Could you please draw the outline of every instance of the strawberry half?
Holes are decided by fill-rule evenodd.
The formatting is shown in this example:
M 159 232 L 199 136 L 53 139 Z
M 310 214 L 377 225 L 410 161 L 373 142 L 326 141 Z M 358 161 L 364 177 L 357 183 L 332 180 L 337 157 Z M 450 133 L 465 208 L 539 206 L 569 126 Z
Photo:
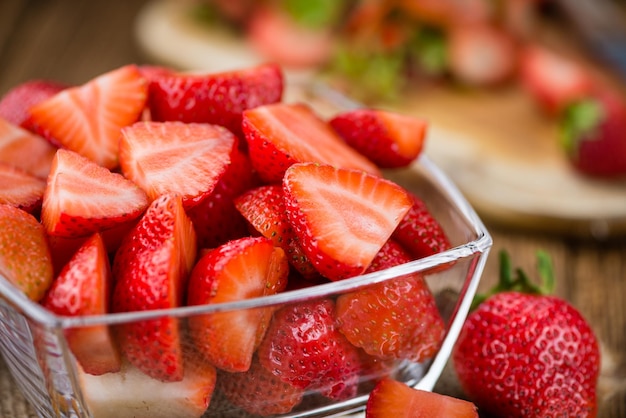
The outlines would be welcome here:
M 262 179 L 269 183 L 276 183 L 282 180 L 285 170 L 294 163 L 314 162 L 332 165 L 339 167 L 358 169 L 377 175 L 381 174 L 376 165 L 345 144 L 338 134 L 307 105 L 300 103 L 292 104 L 280 103 L 255 108 L 244 112 L 242 126 L 249 150 L 252 163 Z
M 4 163 L 9 164 L 27 171 L 33 175 L 41 178 L 46 179 L 49 173 L 53 158 L 56 152 L 56 147 L 52 146 L 49 142 L 39 136 L 32 133 L 0 118 L 0 163 Z
M 186 74 L 176 73 L 152 76 L 149 91 L 149 107 L 152 119 L 156 121 L 179 121 L 189 123 L 206 123 L 222 125 L 237 135 L 241 134 L 242 111 L 262 105 L 279 102 L 282 98 L 284 81 L 281 68 L 275 64 L 263 64 L 257 66 L 239 70 L 204 74 Z
M 33 130 L 53 143 L 74 151 L 109 169 L 118 167 L 118 143 L 121 128 L 130 125 L 139 119 L 145 106 L 147 95 L 147 83 L 135 65 L 128 65 L 98 76 L 81 86 L 69 88 L 30 108 L 30 122 Z
M 112 283 L 112 278 L 108 255 L 100 234 L 93 234 L 74 255 L 55 280 L 41 303 L 46 308 L 58 315 L 69 316 L 102 315 L 109 313 L 110 309 L 110 295 Z M 66 336 L 70 349 L 86 373 L 97 375 L 118 371 L 121 366 L 121 362 L 118 350 L 108 327 L 103 325 L 88 327 L 82 327 L 66 330 Z
M 173 193 L 181 196 L 186 209 L 199 203 L 212 192 L 230 165 L 232 156 L 237 148 L 237 138 L 230 132 L 221 126 L 205 124 L 187 124 L 180 122 L 139 122 L 123 129 L 119 145 L 119 155 L 122 172 L 130 180 L 134 182 L 146 192 L 151 201 L 166 193 Z
M 470 402 L 437 393 L 414 389 L 401 382 L 390 379 L 382 379 L 374 388 L 370 394 L 366 405 L 365 418 L 412 417 L 447 418 L 479 418 L 476 406 Z
M 274 245 L 283 249 L 287 255 L 288 262 L 305 278 L 314 278 L 320 275 L 302 250 L 295 232 L 287 218 L 283 190 L 280 185 L 265 185 L 247 191 L 234 199 L 234 203 L 237 209 L 257 232 L 272 240 Z
M 269 416 L 288 413 L 302 401 L 304 390 L 285 382 L 262 366 L 255 355 L 249 369 L 245 372 L 235 373 L 219 372 L 218 387 L 221 394 L 232 404 L 253 415 Z
M 288 267 L 284 252 L 279 248 L 274 247 L 269 239 L 262 237 L 248 237 L 228 242 L 204 255 L 195 266 L 190 277 L 188 291 L 188 305 L 202 305 L 231 302 L 273 294 L 283 290 L 287 283 Z M 252 359 L 252 355 L 266 328 L 271 315 L 271 308 L 265 309 L 248 309 L 237 311 L 220 312 L 189 318 L 190 334 L 198 349 L 210 362 L 220 369 L 232 372 L 242 372 L 249 369 Z
M 52 282 L 54 274 L 50 252 L 43 227 L 32 215 L 18 208 L 4 204 L 0 204 L 0 275 L 13 284 L 29 298 L 34 301 L 38 301 L 42 299 Z
M 0 162 L 0 204 L 7 204 L 24 210 L 27 212 L 37 215 L 41 207 L 43 196 L 46 186 L 45 181 L 26 172 L 18 168 Z
M 293 226 L 305 254 L 322 275 L 332 280 L 339 280 L 358 275 L 364 272 L 396 228 L 398 224 L 411 207 L 411 201 L 407 192 L 398 185 L 380 177 L 356 170 L 335 168 L 331 166 L 312 163 L 293 164 L 286 172 L 283 183 L 287 216 Z
M 41 218 L 48 234 L 72 238 L 89 236 L 94 233 L 123 225 L 131 225 L 143 212 L 148 204 L 147 197 L 141 189 L 118 173 L 114 173 L 90 160 L 72 151 L 59 149 L 54 158 L 43 199 Z
M 115 256 L 113 264 L 113 274 L 115 283 L 112 301 L 112 311 L 117 312 L 127 312 L 174 308 L 179 306 L 183 303 L 188 273 L 191 269 L 196 255 L 196 237 L 191 223 L 184 211 L 180 196 L 164 195 L 153 201 L 139 222 L 125 238 Z M 118 333 L 122 353 L 136 367 L 153 378 L 164 381 L 180 381 L 183 377 L 183 362 L 178 319 L 164 316 L 158 319 L 125 323 L 119 326 Z
M 414 362 L 420 362 L 432 357 L 438 350 L 445 334 L 445 325 L 439 313 L 434 297 L 422 276 L 418 274 L 414 274 L 401 277 L 371 286 L 355 292 L 340 295 L 336 302 L 337 323 L 340 330 L 352 344 L 363 349 L 367 354 L 383 358 L 409 359 Z M 367 272 L 380 270 L 411 261 L 411 257 L 395 242 L 389 240 L 381 250 Z
M 17 126 L 29 127 L 29 122 L 28 120 L 30 116 L 29 109 L 33 106 L 53 96 L 68 87 L 68 86 L 58 82 L 49 80 L 29 80 L 17 85 L 8 91 L 0 100 L 0 119 L 4 119 L 9 122 Z
M 329 121 L 330 124 L 348 144 L 382 168 L 395 168 L 407 166 L 417 158 L 423 149 L 427 126 L 425 121 L 394 112 L 374 109 L 357 109 L 338 114 Z
M 410 209 L 401 221 L 393 234 L 393 238 L 399 242 L 415 259 L 426 257 L 449 249 L 451 246 L 449 239 L 442 226 L 429 210 L 424 201 L 414 194 L 410 193 L 411 198 L 413 203 Z
M 309 390 L 319 390 L 325 396 L 335 399 L 345 399 L 355 395 L 360 369 L 359 353 L 335 327 L 335 304 L 330 298 L 303 302 L 286 306 L 276 311 L 265 337 L 257 351 L 261 365 L 282 380 L 296 387 Z
M 536 103 L 549 115 L 556 115 L 561 113 L 568 105 L 589 95 L 595 87 L 595 83 L 590 73 L 582 65 L 571 59 L 539 45 L 533 45 L 525 48 L 520 54 L 520 70 L 519 75 L 522 83 Z

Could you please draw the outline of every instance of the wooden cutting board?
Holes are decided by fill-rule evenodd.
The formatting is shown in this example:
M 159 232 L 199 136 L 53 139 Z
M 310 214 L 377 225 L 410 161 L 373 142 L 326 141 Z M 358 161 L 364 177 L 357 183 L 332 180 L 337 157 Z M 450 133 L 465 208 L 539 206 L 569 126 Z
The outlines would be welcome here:
M 477 211 L 486 221 L 517 228 L 581 237 L 606 238 L 626 235 L 626 181 L 601 181 L 583 177 L 570 167 L 558 145 L 558 131 L 554 121 L 542 115 L 524 91 L 515 86 L 488 91 L 462 90 L 446 86 L 427 85 L 408 92 L 406 97 L 396 104 L 380 104 L 398 111 L 427 119 L 431 123 L 425 151 L 454 181 Z M 136 21 L 136 37 L 141 49 L 153 60 L 187 70 L 220 71 L 253 65 L 264 60 L 243 42 L 216 29 L 196 24 L 187 15 L 186 2 L 162 1 L 148 2 Z M 311 72 L 288 72 L 288 83 L 313 77 Z

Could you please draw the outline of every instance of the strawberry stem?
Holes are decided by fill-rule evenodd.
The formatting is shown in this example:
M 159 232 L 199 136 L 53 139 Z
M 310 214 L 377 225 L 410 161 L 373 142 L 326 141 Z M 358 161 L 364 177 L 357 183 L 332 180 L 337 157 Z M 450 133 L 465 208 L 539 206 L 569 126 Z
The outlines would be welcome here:
M 475 309 L 481 303 L 490 297 L 498 293 L 512 291 L 530 294 L 543 295 L 547 295 L 553 293 L 555 282 L 553 271 L 553 267 L 550 256 L 544 251 L 537 251 L 536 255 L 537 259 L 537 269 L 541 283 L 538 285 L 532 282 L 527 274 L 521 268 L 516 268 L 514 276 L 510 256 L 505 250 L 501 250 L 499 254 L 500 269 L 499 270 L 499 282 L 487 292 L 475 296 L 471 306 L 471 310 Z

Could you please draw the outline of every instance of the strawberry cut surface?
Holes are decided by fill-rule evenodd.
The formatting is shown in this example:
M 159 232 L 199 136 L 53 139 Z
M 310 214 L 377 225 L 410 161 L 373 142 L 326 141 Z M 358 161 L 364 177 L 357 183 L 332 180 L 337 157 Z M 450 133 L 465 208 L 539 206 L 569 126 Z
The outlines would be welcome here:
M 237 139 L 229 130 L 217 125 L 174 122 L 139 122 L 122 130 L 122 136 L 119 144 L 121 169 L 125 176 L 144 189 L 151 201 L 166 193 L 174 193 L 182 196 L 185 207 L 191 208 L 211 193 L 227 170 L 237 146 Z
M 68 88 L 30 108 L 30 121 L 33 130 L 53 143 L 76 152 L 107 168 L 115 168 L 118 164 L 118 146 L 120 130 L 138 120 L 144 109 L 147 97 L 147 83 L 135 65 L 127 65 L 99 76 L 80 86 Z
M 0 163 L 6 163 L 22 169 L 30 173 L 45 180 L 49 173 L 52 161 L 56 152 L 56 148 L 43 138 L 8 122 L 0 118 Z
M 6 164 L 0 163 L 0 204 L 7 204 L 24 210 L 30 213 L 36 213 L 41 207 L 43 196 L 46 186 L 45 181 L 30 174 L 22 170 Z
M 80 237 L 135 221 L 143 212 L 148 204 L 147 196 L 139 187 L 119 174 L 115 173 L 72 151 L 59 148 L 54 159 L 43 198 L 42 211 L 42 222 L 49 234 L 67 237 Z
M 366 405 L 365 418 L 386 418 L 390 417 L 403 418 L 479 418 L 476 406 L 470 402 L 437 393 L 414 389 L 401 382 L 389 379 L 384 379 L 375 386 L 370 395 Z
M 205 254 L 198 262 L 193 270 L 189 281 L 188 298 L 188 305 L 203 305 L 213 303 L 224 303 L 269 295 L 284 289 L 287 283 L 288 266 L 284 251 L 274 246 L 269 239 L 262 237 L 249 237 L 229 242 Z M 271 312 L 271 308 L 212 313 L 190 318 L 189 323 L 190 332 L 199 350 L 213 364 L 220 369 L 232 372 L 244 372 L 250 367 L 253 353 L 259 340 L 258 333 L 267 327 Z
M 103 315 L 110 312 L 110 295 L 112 283 L 112 276 L 107 252 L 100 234 L 94 234 L 77 251 L 55 280 L 41 303 L 45 307 L 56 314 L 66 316 Z M 119 371 L 121 365 L 121 361 L 117 347 L 110 329 L 104 325 L 69 329 L 65 333 L 71 350 L 86 373 L 97 375 Z
M 409 195 L 403 188 L 392 182 L 361 171 L 335 168 L 330 166 L 311 163 L 294 164 L 287 170 L 283 183 L 287 215 L 294 228 L 306 255 L 320 273 L 331 280 L 339 280 L 361 274 L 365 271 L 412 205 Z
M 263 180 L 270 183 L 280 182 L 286 169 L 293 163 L 314 162 L 332 165 L 344 168 L 358 169 L 377 175 L 381 174 L 378 167 L 373 163 L 346 144 L 330 126 L 323 120 L 307 105 L 300 103 L 291 104 L 285 103 L 263 106 L 244 112 L 242 125 L 253 165 Z

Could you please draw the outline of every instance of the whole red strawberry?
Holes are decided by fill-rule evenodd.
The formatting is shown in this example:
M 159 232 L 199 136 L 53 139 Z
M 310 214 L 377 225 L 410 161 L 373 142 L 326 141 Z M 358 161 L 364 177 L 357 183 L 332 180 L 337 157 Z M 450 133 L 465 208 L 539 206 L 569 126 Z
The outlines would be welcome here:
M 453 363 L 460 382 L 467 395 L 483 412 L 504 417 L 548 417 L 555 416 L 596 417 L 596 386 L 599 372 L 600 356 L 597 340 L 592 329 L 579 312 L 565 300 L 545 294 L 554 284 L 549 256 L 542 252 L 538 253 L 539 269 L 545 284 L 540 288 L 530 283 L 526 275 L 520 269 L 513 280 L 510 271 L 510 263 L 507 253 L 501 252 L 501 281 L 494 289 L 497 293 L 488 296 L 468 317 L 453 352 Z
M 588 175 L 608 178 L 626 175 L 626 101 L 621 97 L 611 92 L 604 91 L 595 94 L 589 98 L 575 102 L 566 109 L 561 121 L 563 144 L 574 167 L 581 172 Z

